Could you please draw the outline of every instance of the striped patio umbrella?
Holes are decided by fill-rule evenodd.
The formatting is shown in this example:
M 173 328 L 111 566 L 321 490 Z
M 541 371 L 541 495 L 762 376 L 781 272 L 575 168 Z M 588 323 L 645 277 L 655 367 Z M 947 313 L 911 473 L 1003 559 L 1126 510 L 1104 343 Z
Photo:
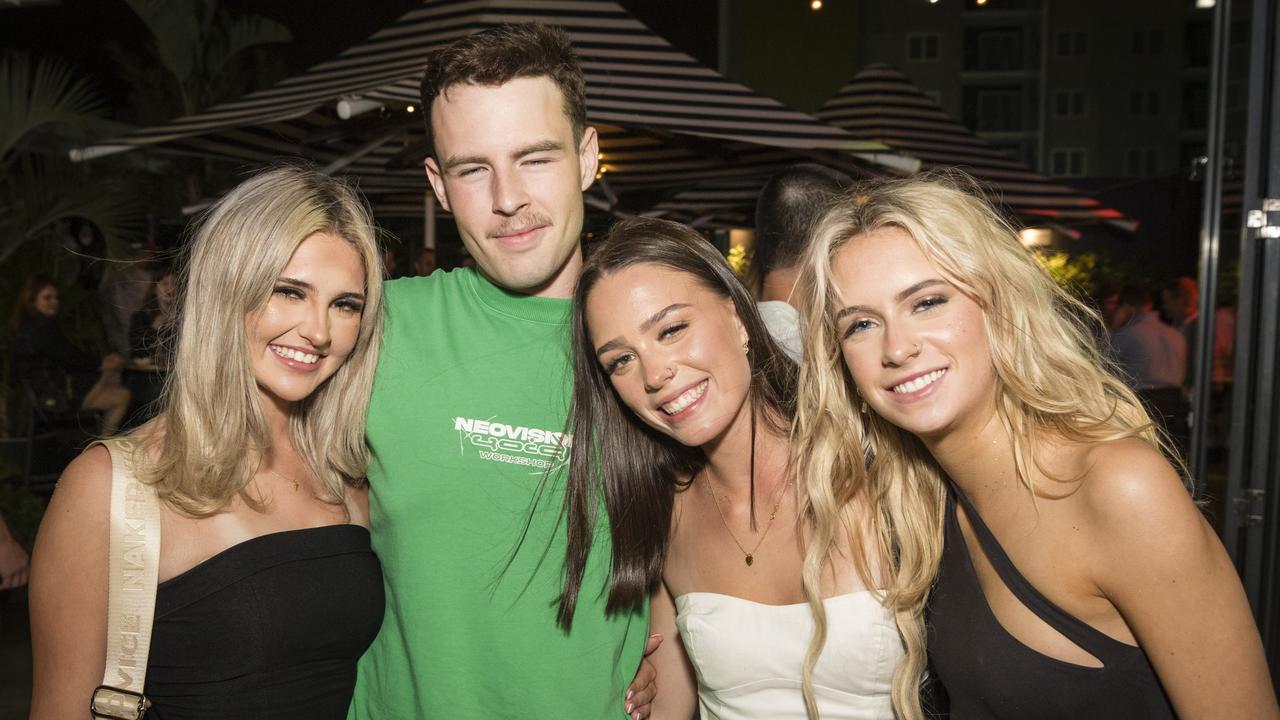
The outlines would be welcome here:
M 404 197 L 427 190 L 421 163 L 426 147 L 417 105 L 419 77 L 430 53 L 458 38 L 496 24 L 537 21 L 565 28 L 586 73 L 588 121 L 601 131 L 601 197 L 615 206 L 627 191 L 682 186 L 776 168 L 807 156 L 838 157 L 855 167 L 872 167 L 887 148 L 877 142 L 862 140 L 728 80 L 667 43 L 615 3 L 601 0 L 425 0 L 422 5 L 338 56 L 269 88 L 168 123 L 73 152 L 74 160 L 137 148 L 227 158 L 257 165 L 282 156 L 305 156 L 331 171 L 356 175 L 377 209 L 380 195 L 398 197 L 386 206 L 404 209 Z M 379 107 L 368 115 L 341 120 L 334 110 L 343 101 Z
M 815 113 L 818 118 L 847 130 L 857 138 L 883 143 L 896 151 L 920 159 L 923 169 L 960 168 L 975 177 L 987 189 L 993 202 L 1001 204 L 1025 222 L 1032 224 L 1125 220 L 1121 213 L 1033 171 L 1021 163 L 1011 159 L 953 119 L 898 70 L 886 65 L 872 65 L 860 72 Z

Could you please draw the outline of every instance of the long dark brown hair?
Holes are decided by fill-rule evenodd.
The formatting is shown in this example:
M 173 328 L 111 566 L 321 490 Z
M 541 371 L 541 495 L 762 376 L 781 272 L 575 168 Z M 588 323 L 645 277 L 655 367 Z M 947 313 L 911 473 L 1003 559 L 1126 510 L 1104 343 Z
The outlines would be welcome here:
M 558 602 L 557 620 L 563 628 L 570 629 L 594 533 L 602 493 L 613 543 L 607 614 L 637 606 L 661 578 L 676 488 L 686 486 L 707 461 L 698 447 L 687 447 L 646 425 L 621 403 L 596 356 L 586 321 L 586 301 L 599 280 L 634 265 L 651 264 L 686 274 L 720 297 L 731 299 L 749 338 L 751 377 L 748 397 L 758 418 L 776 432 L 787 435 L 794 413 L 797 367 L 773 341 L 759 315 L 754 300 L 733 273 L 725 258 L 704 238 L 683 225 L 658 219 L 638 218 L 619 221 L 587 259 L 575 292 L 571 325 L 574 386 L 566 434 L 573 436 L 563 511 L 569 520 L 563 590 Z

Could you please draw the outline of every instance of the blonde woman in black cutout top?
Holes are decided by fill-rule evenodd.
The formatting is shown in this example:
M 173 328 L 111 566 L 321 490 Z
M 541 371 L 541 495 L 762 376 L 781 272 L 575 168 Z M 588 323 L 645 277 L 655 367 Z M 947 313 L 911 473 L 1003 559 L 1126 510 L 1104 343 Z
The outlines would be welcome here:
M 1056 286 L 997 213 L 958 178 L 922 177 L 863 184 L 833 206 L 816 228 L 798 285 L 806 328 L 806 358 L 796 416 L 804 462 L 799 472 L 835 472 L 847 479 L 844 491 L 868 493 L 891 522 L 897 565 L 887 599 L 896 605 L 914 678 L 925 677 L 924 648 L 956 718 L 1274 718 L 1280 715 L 1254 620 L 1237 575 L 1219 540 L 1194 504 L 1142 405 L 1101 359 L 1086 324 L 1097 316 Z

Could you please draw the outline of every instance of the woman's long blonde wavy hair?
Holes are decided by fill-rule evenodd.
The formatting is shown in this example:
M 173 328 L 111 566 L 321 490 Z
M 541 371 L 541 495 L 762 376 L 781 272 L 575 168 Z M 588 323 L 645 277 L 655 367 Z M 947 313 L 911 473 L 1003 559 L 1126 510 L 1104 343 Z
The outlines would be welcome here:
M 907 657 L 894 676 L 892 694 L 896 715 L 914 720 L 923 717 L 919 690 L 926 669 L 924 608 L 940 563 L 947 488 L 942 470 L 917 438 L 879 417 L 862 402 L 843 361 L 834 316 L 844 304 L 831 276 L 833 258 L 852 238 L 893 226 L 911 235 L 929 260 L 957 289 L 979 303 L 995 373 L 997 413 L 1012 442 L 1018 478 L 1033 495 L 1053 494 L 1033 482 L 1037 443 L 1046 437 L 1088 443 L 1136 436 L 1171 455 L 1141 404 L 1100 354 L 1093 329 L 1101 326 L 1096 312 L 1059 287 L 1021 243 L 1015 230 L 980 196 L 975 182 L 955 172 L 859 184 L 840 197 L 816 224 L 795 289 L 804 328 L 805 360 L 800 373 L 795 429 L 802 513 L 813 523 L 812 540 L 805 549 L 804 587 L 819 629 L 805 662 L 806 688 L 825 638 L 826 619 L 820 599 L 820 581 L 841 534 L 851 540 L 856 556 L 878 561 L 888 578 L 882 602 L 894 612 Z M 860 547 L 865 536 L 873 547 Z
M 363 484 L 369 454 L 364 439 L 365 420 L 381 336 L 382 264 L 370 212 L 358 193 L 345 182 L 304 166 L 275 167 L 243 182 L 218 201 L 200 219 L 182 257 L 173 362 L 163 390 L 156 431 L 141 439 L 145 449 L 138 476 L 156 487 L 160 498 L 180 513 L 204 517 L 224 509 L 238 495 L 255 508 L 258 502 L 245 491 L 271 443 L 251 362 L 245 324 L 265 308 L 280 273 L 304 239 L 323 231 L 347 239 L 363 261 L 365 299 L 356 346 L 338 371 L 308 397 L 292 406 L 288 423 L 295 448 L 325 488 L 326 502 L 343 503 L 346 485 Z

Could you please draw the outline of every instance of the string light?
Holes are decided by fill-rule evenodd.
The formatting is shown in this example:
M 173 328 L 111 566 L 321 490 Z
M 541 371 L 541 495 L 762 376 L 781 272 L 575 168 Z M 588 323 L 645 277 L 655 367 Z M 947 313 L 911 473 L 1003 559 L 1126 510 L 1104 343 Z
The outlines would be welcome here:
M 406 112 L 411 113 L 415 112 L 416 108 L 414 105 L 411 104 L 406 107 Z
M 810 8 L 814 11 L 818 11 L 822 9 L 824 4 L 822 0 L 812 0 L 810 4 Z

